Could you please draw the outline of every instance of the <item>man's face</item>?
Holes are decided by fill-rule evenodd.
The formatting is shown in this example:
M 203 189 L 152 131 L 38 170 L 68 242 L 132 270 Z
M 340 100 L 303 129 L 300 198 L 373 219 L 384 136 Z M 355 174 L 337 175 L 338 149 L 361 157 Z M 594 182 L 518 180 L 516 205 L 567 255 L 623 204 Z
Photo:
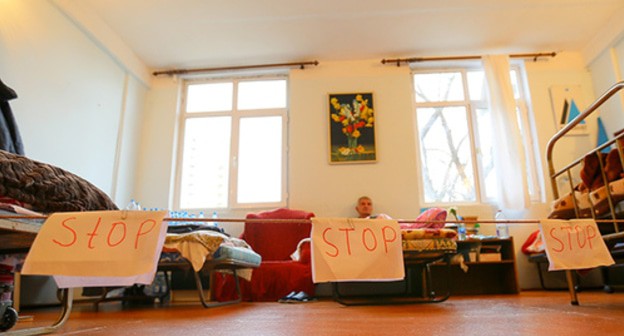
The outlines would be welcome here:
M 358 213 L 360 218 L 364 218 L 370 216 L 372 213 L 373 208 L 371 200 L 367 198 L 363 198 L 358 201 L 358 205 L 356 206 L 356 210 Z

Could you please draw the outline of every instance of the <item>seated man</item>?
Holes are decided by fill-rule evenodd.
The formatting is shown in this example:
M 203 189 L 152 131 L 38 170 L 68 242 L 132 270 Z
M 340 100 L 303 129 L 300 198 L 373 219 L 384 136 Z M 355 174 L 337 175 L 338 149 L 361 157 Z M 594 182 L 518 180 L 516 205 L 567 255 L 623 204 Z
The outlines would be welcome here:
M 367 196 L 361 196 L 358 200 L 355 209 L 358 214 L 358 218 L 364 218 L 368 219 L 375 218 L 387 219 L 391 219 L 391 217 L 385 214 L 372 215 L 373 209 L 372 199 Z
M 400 223 L 401 229 L 430 228 L 439 229 L 445 226 L 444 220 L 446 220 L 447 214 L 446 209 L 434 207 L 435 208 L 430 208 L 421 213 L 416 219 L 415 223 Z M 355 208 L 358 214 L 358 218 L 369 219 L 379 218 L 380 219 L 394 219 L 385 213 L 373 215 L 373 206 L 372 199 L 367 196 L 361 196 L 358 200 L 357 204 Z

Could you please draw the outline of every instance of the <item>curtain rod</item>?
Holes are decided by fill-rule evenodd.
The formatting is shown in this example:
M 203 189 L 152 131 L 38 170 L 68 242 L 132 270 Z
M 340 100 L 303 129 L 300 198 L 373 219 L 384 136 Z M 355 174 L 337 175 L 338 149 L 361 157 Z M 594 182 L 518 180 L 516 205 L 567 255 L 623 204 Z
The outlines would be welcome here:
M 257 223 L 270 222 L 288 224 L 307 224 L 312 223 L 312 219 L 271 219 L 231 218 L 179 218 L 165 217 L 161 220 L 168 222 L 241 222 Z M 506 219 L 502 220 L 492 219 L 477 219 L 455 220 L 450 219 L 446 220 L 429 220 L 407 219 L 394 219 L 399 223 L 421 223 L 425 224 L 434 223 L 442 223 L 446 224 L 465 223 L 469 224 L 473 223 L 488 224 L 504 223 L 505 224 L 541 224 L 541 219 Z M 48 218 L 48 215 L 22 215 L 17 214 L 13 215 L 0 215 L 0 219 L 37 219 L 44 220 Z M 624 223 L 624 219 L 594 219 L 597 224 L 615 223 Z M 616 233 L 624 237 L 624 230 Z M 587 220 L 592 220 L 592 218 L 587 218 Z M 129 211 L 127 210 L 119 210 L 122 211 Z
M 435 61 L 463 60 L 468 60 L 481 59 L 483 56 L 470 55 L 472 56 L 455 56 L 433 57 L 421 57 L 389 59 L 382 59 L 381 62 L 383 65 L 388 63 L 397 65 L 397 68 L 402 63 L 409 63 Z M 557 52 L 551 52 L 549 53 L 536 53 L 514 54 L 509 55 L 510 58 L 531 58 L 535 61 L 540 57 L 555 57 Z
M 170 76 L 184 74 L 197 73 L 201 73 L 219 71 L 248 70 L 247 69 L 273 68 L 280 67 L 298 67 L 301 69 L 311 65 L 317 66 L 320 62 L 316 61 L 297 62 L 289 63 L 267 64 L 256 65 L 236 66 L 227 67 L 211 68 L 187 69 L 181 69 L 169 70 L 157 71 L 153 72 L 154 76 L 164 75 L 168 75 Z

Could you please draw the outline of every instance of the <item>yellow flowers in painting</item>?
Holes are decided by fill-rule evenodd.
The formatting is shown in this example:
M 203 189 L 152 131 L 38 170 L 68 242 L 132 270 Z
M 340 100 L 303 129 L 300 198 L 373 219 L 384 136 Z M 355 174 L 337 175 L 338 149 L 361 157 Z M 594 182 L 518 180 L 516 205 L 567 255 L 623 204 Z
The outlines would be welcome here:
M 337 128 L 346 138 L 346 143 L 342 140 L 331 139 L 333 153 L 345 158 L 337 158 L 341 161 L 355 161 L 363 159 L 361 154 L 369 153 L 364 158 L 364 160 L 369 160 L 372 154 L 373 160 L 375 155 L 374 150 L 374 128 L 375 122 L 374 111 L 372 105 L 372 94 L 342 94 L 330 95 L 330 117 L 332 122 L 339 124 L 339 127 L 332 126 L 332 135 L 335 135 Z M 359 143 L 364 133 L 367 138 L 365 144 Z M 355 155 L 358 156 L 348 158 Z

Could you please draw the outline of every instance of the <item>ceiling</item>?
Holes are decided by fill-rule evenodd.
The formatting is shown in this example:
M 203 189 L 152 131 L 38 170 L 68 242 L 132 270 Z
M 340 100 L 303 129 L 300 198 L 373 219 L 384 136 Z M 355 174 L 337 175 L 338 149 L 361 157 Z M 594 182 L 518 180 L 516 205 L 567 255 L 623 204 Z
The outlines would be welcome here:
M 120 37 L 147 67 L 157 69 L 228 66 L 317 60 L 322 61 L 407 57 L 465 55 L 493 53 L 508 53 L 580 51 L 594 39 L 607 22 L 624 13 L 624 0 L 440 0 L 436 1 L 404 0 L 365 1 L 361 0 L 262 0 L 65 0 L 91 10 Z

